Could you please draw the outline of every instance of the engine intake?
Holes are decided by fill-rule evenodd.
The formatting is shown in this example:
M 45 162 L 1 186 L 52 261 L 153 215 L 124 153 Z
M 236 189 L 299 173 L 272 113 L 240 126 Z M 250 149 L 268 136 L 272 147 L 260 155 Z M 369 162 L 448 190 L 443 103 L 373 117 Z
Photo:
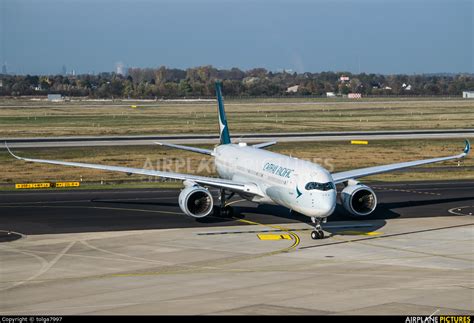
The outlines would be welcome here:
M 346 186 L 341 193 L 342 204 L 346 210 L 350 213 L 355 216 L 367 216 L 371 214 L 375 209 L 377 205 L 377 199 L 375 194 L 372 189 L 365 185 L 359 184 Z
M 197 218 L 202 218 L 208 215 L 212 212 L 213 208 L 213 198 L 209 191 L 201 186 L 195 185 L 185 187 L 181 192 L 179 196 L 179 205 L 181 209 L 186 215 L 191 216 Z

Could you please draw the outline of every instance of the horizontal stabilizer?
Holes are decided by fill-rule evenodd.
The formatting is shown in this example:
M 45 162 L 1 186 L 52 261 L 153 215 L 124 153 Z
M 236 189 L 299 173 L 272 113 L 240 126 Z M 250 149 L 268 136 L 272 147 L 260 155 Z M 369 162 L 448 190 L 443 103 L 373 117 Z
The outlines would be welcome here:
M 271 146 L 276 144 L 278 142 L 274 141 L 270 141 L 272 142 L 258 143 L 260 144 L 251 145 L 255 148 L 261 148 L 259 149 Z
M 213 152 L 211 150 L 200 148 L 186 146 L 173 144 L 169 143 L 165 143 L 155 142 L 156 144 L 168 147 L 173 148 L 190 151 L 202 154 L 211 155 L 212 155 Z

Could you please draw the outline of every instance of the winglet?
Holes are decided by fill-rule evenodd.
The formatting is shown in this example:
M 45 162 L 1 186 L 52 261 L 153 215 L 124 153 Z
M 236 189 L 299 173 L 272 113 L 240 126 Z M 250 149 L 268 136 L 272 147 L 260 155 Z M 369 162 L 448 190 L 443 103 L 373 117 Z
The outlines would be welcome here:
M 18 156 L 15 155 L 10 149 L 7 144 L 7 141 L 5 141 L 5 146 L 8 151 L 14 158 L 19 159 L 21 160 L 22 158 Z
M 467 155 L 469 154 L 471 148 L 470 143 L 467 139 L 465 139 L 465 143 L 464 154 Z

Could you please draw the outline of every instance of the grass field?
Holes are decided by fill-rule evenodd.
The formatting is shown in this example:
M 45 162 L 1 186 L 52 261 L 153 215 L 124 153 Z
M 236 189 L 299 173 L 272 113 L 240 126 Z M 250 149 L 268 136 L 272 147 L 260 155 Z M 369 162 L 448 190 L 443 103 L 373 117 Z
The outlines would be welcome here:
M 452 155 L 460 153 L 464 146 L 463 140 L 459 139 L 453 140 L 412 140 L 390 141 L 372 141 L 367 145 L 352 145 L 348 142 L 321 142 L 279 143 L 270 150 L 317 162 L 330 170 L 337 171 L 426 158 Z M 215 176 L 210 158 L 198 154 L 156 146 L 140 146 L 136 147 L 101 147 L 34 149 L 16 149 L 15 153 L 26 157 L 63 160 L 81 162 L 175 171 L 185 173 Z M 128 187 L 180 186 L 180 183 L 156 184 L 156 178 L 118 173 L 62 166 L 28 163 L 14 159 L 3 149 L 0 153 L 0 182 L 5 190 L 13 187 L 14 183 L 57 181 L 78 181 L 82 179 L 83 183 L 94 183 L 94 187 L 111 187 L 107 185 L 97 185 L 97 182 L 112 183 L 126 182 Z M 383 174 L 365 178 L 364 180 L 402 181 L 446 179 L 474 179 L 474 159 L 470 156 L 462 161 L 458 167 L 458 161 L 450 161 L 412 169 L 408 172 L 398 172 Z M 127 183 L 130 181 L 138 181 L 135 183 Z M 209 145 L 200 147 L 211 148 Z
M 260 100 L 226 100 L 226 108 L 230 131 L 234 133 L 275 132 L 292 132 L 358 130 L 438 129 L 459 128 L 474 128 L 474 100 L 432 99 L 373 99 L 356 101 L 317 99 L 264 99 Z M 217 133 L 216 104 L 212 102 L 175 103 L 158 101 L 154 102 L 65 102 L 55 103 L 22 99 L 14 100 L 0 100 L 0 138 L 17 137 L 95 135 L 131 135 L 154 134 L 205 133 Z M 138 105 L 133 110 L 130 105 Z

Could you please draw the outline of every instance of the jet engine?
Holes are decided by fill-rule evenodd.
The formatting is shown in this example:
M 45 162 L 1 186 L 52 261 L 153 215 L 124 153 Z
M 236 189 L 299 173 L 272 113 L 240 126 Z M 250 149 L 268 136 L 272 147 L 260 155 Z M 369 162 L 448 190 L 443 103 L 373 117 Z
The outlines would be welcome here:
M 208 215 L 212 212 L 213 208 L 213 198 L 208 190 L 198 185 L 184 187 L 179 196 L 179 205 L 181 209 L 186 215 L 191 216 L 197 218 L 202 218 Z
M 341 193 L 341 198 L 343 207 L 352 215 L 358 217 L 368 216 L 370 214 L 374 211 L 377 205 L 377 199 L 375 194 L 373 190 L 366 185 L 358 184 L 351 184 L 344 188 Z

